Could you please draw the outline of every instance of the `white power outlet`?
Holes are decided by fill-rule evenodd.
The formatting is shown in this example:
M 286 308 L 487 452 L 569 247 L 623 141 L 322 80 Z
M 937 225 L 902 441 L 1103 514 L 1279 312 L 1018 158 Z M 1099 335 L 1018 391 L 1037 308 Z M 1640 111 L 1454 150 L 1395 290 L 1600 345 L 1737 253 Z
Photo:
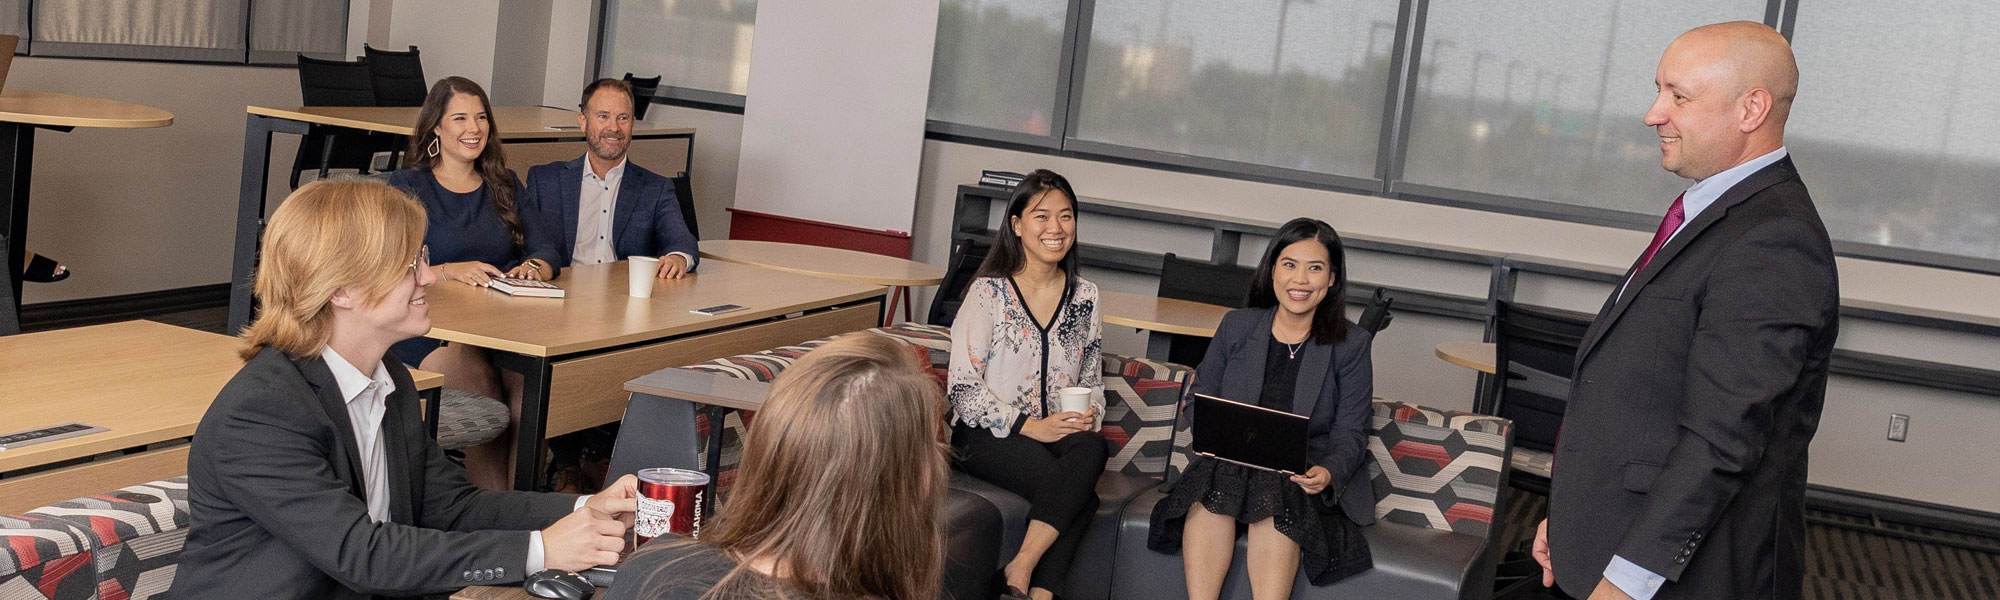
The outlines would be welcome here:
M 1900 442 L 1906 442 L 1909 425 L 1909 415 L 1892 413 L 1888 429 L 1887 438 L 1889 441 Z

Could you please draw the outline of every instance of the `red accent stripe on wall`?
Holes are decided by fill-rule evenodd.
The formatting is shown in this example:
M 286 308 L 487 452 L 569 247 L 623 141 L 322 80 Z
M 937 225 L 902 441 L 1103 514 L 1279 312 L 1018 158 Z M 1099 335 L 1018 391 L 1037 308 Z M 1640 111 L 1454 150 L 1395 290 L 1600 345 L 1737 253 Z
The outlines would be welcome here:
M 889 230 L 876 230 L 737 209 L 732 207 L 727 209 L 731 214 L 729 239 L 786 242 L 861 251 L 906 259 L 911 255 L 913 241 L 909 233 Z

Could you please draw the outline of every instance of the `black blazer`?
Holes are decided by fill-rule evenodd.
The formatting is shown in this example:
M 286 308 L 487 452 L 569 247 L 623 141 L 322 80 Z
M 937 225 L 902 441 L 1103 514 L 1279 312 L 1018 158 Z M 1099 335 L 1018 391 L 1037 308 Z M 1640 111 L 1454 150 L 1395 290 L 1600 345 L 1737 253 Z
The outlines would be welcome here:
M 1337 504 L 1356 524 L 1367 525 L 1374 521 L 1374 494 L 1365 465 L 1367 428 L 1372 418 L 1372 389 L 1371 334 L 1350 322 L 1346 339 L 1331 345 L 1308 341 L 1304 346 L 1290 413 L 1308 416 L 1309 459 L 1332 474 L 1332 482 L 1318 497 L 1330 505 Z M 1275 308 L 1245 308 L 1226 313 L 1199 367 L 1189 391 L 1254 404 L 1261 394 Z
M 1614 554 L 1669 579 L 1655 598 L 1797 598 L 1801 596 L 1807 451 L 1821 412 L 1837 324 L 1838 286 L 1830 239 L 1792 162 L 1787 157 L 1748 176 L 1695 218 L 1632 279 L 1621 297 L 1615 291 L 1584 336 L 1555 457 L 1548 532 L 1555 573 L 1566 592 L 1581 597 L 1593 589 Z
M 698 238 L 687 228 L 672 181 L 628 161 L 621 179 L 612 221 L 613 249 L 620 259 L 632 256 L 660 257 L 672 252 L 682 252 L 689 256 L 688 270 L 694 270 L 699 260 Z M 533 167 L 529 170 L 523 213 L 529 220 L 529 256 L 552 254 L 559 257 L 558 266 L 567 266 L 573 261 L 583 174 L 588 167 L 584 156 L 568 161 L 559 161 Z
M 468 585 L 509 583 L 523 580 L 530 531 L 545 528 L 572 510 L 576 495 L 483 491 L 468 484 L 462 467 L 450 461 L 423 428 L 409 371 L 391 355 L 383 359 L 395 384 L 382 423 L 389 473 L 391 522 L 376 524 L 368 518 L 358 454 L 346 409 L 334 377 L 322 358 L 292 359 L 268 347 L 249 361 L 218 395 L 195 432 L 188 464 L 191 525 L 169 598 L 357 598 L 445 593 Z

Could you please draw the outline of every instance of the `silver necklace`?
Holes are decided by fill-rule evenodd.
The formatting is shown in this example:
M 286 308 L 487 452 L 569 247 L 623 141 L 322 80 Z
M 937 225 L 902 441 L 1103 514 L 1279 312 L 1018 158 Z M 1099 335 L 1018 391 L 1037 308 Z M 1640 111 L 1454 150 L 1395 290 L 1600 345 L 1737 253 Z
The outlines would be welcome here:
M 1307 341 L 1303 340 L 1296 344 L 1285 343 L 1281 341 L 1281 343 L 1287 347 L 1288 351 L 1288 359 L 1295 359 L 1298 352 Z

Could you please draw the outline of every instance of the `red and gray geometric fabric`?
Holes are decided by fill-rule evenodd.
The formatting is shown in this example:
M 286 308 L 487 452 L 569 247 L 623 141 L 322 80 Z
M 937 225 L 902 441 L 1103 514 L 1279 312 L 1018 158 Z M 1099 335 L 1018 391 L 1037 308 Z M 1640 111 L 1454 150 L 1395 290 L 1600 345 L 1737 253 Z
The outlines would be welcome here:
M 0 516 L 0 600 L 138 600 L 163 595 L 172 582 L 177 560 L 186 539 L 188 522 L 186 478 L 182 477 L 127 487 L 117 491 L 61 502 L 22 514 Z
M 1455 411 L 1444 411 L 1398 402 L 1378 401 L 1373 404 L 1374 417 L 1367 447 L 1373 460 L 1366 462 L 1375 490 L 1377 519 L 1485 537 L 1493 523 L 1502 474 L 1511 442 L 1511 422 L 1502 418 Z
M 1102 434 L 1117 447 L 1107 464 L 1107 470 L 1158 478 L 1171 457 L 1174 413 L 1192 369 L 1176 364 L 1105 354 L 1101 359 L 1106 396 L 1106 413 Z M 680 368 L 758 381 L 771 381 L 804 354 L 837 336 L 757 352 L 715 359 Z M 892 338 L 908 344 L 943 389 L 948 369 L 951 334 L 947 327 L 909 323 L 869 329 L 864 332 Z M 740 439 L 746 424 L 742 419 L 754 420 L 754 414 L 733 410 L 725 420 L 719 487 L 725 489 L 733 481 L 734 471 L 740 460 Z M 705 445 L 708 423 L 705 412 L 697 415 L 697 432 Z M 704 452 L 698 460 L 705 462 Z

